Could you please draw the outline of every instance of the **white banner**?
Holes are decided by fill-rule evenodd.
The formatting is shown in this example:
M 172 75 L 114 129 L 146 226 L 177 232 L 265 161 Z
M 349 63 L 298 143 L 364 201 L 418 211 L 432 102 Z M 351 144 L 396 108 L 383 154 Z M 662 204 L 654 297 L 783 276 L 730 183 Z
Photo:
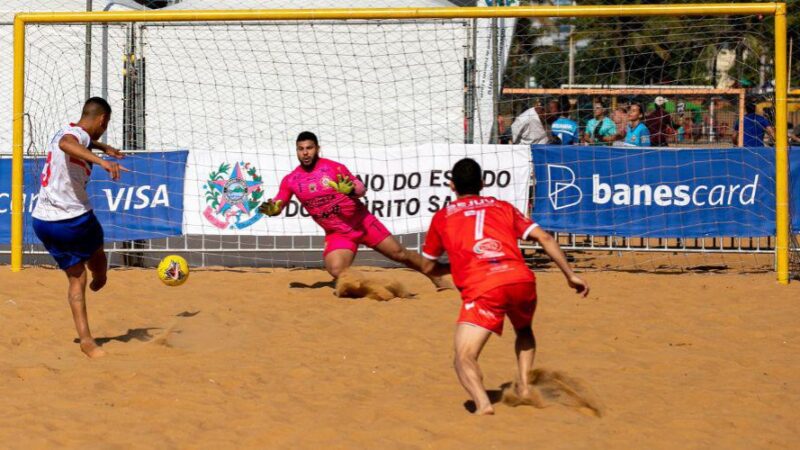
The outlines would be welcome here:
M 455 198 L 449 187 L 450 170 L 455 162 L 468 155 L 480 163 L 484 171 L 485 188 L 481 194 L 509 201 L 522 211 L 526 211 L 529 185 L 531 152 L 528 146 L 446 144 L 371 148 L 322 149 L 321 156 L 342 163 L 367 186 L 368 192 L 362 200 L 370 212 L 377 216 L 394 234 L 426 232 L 434 213 Z M 274 149 L 270 151 L 248 152 L 224 152 L 190 151 L 185 188 L 184 219 L 184 234 L 197 234 L 295 236 L 324 235 L 323 230 L 311 219 L 294 197 L 279 217 L 265 217 L 256 212 L 260 203 L 276 195 L 281 179 L 299 165 L 294 149 Z

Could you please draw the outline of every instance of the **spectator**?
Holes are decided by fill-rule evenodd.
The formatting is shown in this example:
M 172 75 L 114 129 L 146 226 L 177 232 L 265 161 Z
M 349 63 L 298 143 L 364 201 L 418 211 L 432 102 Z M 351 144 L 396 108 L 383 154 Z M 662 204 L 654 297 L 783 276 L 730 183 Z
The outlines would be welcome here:
M 746 113 L 743 119 L 743 142 L 739 142 L 739 135 L 738 131 L 740 126 L 740 120 L 734 126 L 734 133 L 732 141 L 736 145 L 747 147 L 764 147 L 764 141 L 765 131 L 773 140 L 775 136 L 775 131 L 768 120 L 764 117 L 756 113 L 756 105 L 754 101 L 748 100 L 745 105 Z
M 688 101 L 678 103 L 677 112 L 685 117 L 690 119 L 689 123 L 684 122 L 684 127 L 686 131 L 687 138 L 691 138 L 693 143 L 700 139 L 702 135 L 703 109 L 698 103 L 702 104 L 702 98 L 695 98 Z
M 543 117 L 548 128 L 561 116 L 561 111 L 560 102 L 554 99 L 550 99 L 547 104 L 547 109 Z
M 578 142 L 579 136 L 578 126 L 576 122 L 570 118 L 570 105 L 568 100 L 566 97 L 562 97 L 560 104 L 560 117 L 552 123 L 551 134 L 559 140 L 562 145 L 572 145 Z
M 662 147 L 668 146 L 667 138 L 675 127 L 671 115 L 663 108 L 666 101 L 665 97 L 659 96 L 655 98 L 655 109 L 646 116 L 644 122 L 650 133 L 650 145 Z
M 719 140 L 723 140 L 725 138 L 731 133 L 730 126 L 728 122 L 722 121 L 717 127 L 717 129 L 716 134 L 719 139 Z
M 682 137 L 679 134 L 679 142 L 686 143 L 693 142 L 694 125 L 691 117 L 687 115 L 681 118 L 681 125 L 680 129 L 683 130 Z
M 584 142 L 591 144 L 603 144 L 608 145 L 614 142 L 617 136 L 617 127 L 614 121 L 609 118 L 605 115 L 606 110 L 603 104 L 599 101 L 594 104 L 593 112 L 594 117 L 587 121 L 584 136 Z
M 787 127 L 789 138 L 789 145 L 800 143 L 800 126 L 796 127 L 791 123 L 788 123 Z
M 539 116 L 543 113 L 541 106 L 535 106 L 528 109 L 518 116 L 511 125 L 512 143 L 517 144 L 529 145 L 534 144 L 547 144 L 549 139 L 544 126 Z
M 626 128 L 626 132 L 624 144 L 628 146 L 650 146 L 650 134 L 648 128 L 642 121 L 643 117 L 642 108 L 641 104 L 633 103 L 628 110 L 628 117 L 629 123 Z
M 612 121 L 615 123 L 615 127 L 617 131 L 617 135 L 615 136 L 615 140 L 623 140 L 625 135 L 625 131 L 628 123 L 628 109 L 623 106 L 618 106 L 614 111 L 611 116 Z
M 497 124 L 498 128 L 498 142 L 501 144 L 512 144 L 512 137 L 511 128 L 506 125 L 506 119 L 503 115 L 498 115 L 498 120 Z
M 683 124 L 681 124 L 678 128 L 676 132 L 676 142 L 679 144 L 683 144 L 685 139 L 686 134 L 685 133 L 685 128 Z

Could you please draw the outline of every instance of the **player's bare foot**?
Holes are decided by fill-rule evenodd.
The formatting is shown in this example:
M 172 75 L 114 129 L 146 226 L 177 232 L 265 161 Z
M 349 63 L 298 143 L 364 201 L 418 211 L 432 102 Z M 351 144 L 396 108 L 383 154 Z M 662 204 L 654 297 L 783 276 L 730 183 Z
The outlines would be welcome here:
M 92 280 L 89 286 L 92 291 L 96 292 L 103 288 L 107 282 L 107 275 L 98 275 L 92 274 Z
M 530 398 L 531 396 L 531 391 L 528 387 L 527 385 L 522 385 L 519 383 L 515 383 L 515 391 L 518 397 L 523 398 Z
M 475 412 L 473 413 L 476 415 L 494 415 L 495 411 L 491 404 L 490 404 L 483 407 L 477 408 Z
M 106 352 L 92 339 L 86 340 L 81 340 L 80 345 L 81 351 L 89 357 L 93 359 L 105 356 Z
M 547 406 L 539 391 L 535 389 L 531 389 L 529 385 L 522 385 L 518 382 L 514 384 L 513 391 L 504 392 L 503 402 L 508 405 L 513 406 L 520 406 L 522 405 L 533 406 L 537 408 L 543 408 Z

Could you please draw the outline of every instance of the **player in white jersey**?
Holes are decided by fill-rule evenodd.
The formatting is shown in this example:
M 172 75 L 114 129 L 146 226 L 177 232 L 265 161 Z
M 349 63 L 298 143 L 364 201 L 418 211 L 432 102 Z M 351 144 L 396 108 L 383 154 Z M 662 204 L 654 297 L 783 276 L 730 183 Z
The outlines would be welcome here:
M 95 358 L 105 354 L 93 338 L 89 328 L 85 302 L 85 293 L 87 281 L 87 267 L 92 276 L 90 288 L 96 292 L 105 285 L 107 277 L 107 262 L 103 247 L 103 231 L 92 210 L 86 190 L 93 164 L 97 164 L 109 173 L 113 180 L 119 179 L 121 171 L 129 171 L 116 162 L 105 160 L 93 153 L 89 148 L 97 148 L 113 158 L 119 159 L 123 157 L 117 149 L 98 141 L 107 128 L 111 114 L 110 105 L 103 98 L 93 97 L 84 104 L 79 122 L 63 127 L 48 144 L 46 161 L 41 174 L 41 184 L 37 203 L 32 213 L 34 231 L 69 279 L 68 300 L 80 341 L 80 348 L 88 357 Z

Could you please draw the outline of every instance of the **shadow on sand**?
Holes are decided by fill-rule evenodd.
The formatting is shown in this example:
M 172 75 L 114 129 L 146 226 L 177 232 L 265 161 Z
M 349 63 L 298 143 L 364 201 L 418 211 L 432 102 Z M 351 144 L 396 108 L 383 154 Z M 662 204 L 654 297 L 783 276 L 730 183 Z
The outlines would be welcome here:
M 140 328 L 130 329 L 124 334 L 117 336 L 95 338 L 96 343 L 101 346 L 111 341 L 128 342 L 134 340 L 144 342 L 148 342 L 155 337 L 150 332 L 153 330 L 160 330 L 163 328 L 155 327 L 150 327 L 148 328 Z M 73 342 L 76 343 L 80 343 L 80 340 L 76 338 Z

